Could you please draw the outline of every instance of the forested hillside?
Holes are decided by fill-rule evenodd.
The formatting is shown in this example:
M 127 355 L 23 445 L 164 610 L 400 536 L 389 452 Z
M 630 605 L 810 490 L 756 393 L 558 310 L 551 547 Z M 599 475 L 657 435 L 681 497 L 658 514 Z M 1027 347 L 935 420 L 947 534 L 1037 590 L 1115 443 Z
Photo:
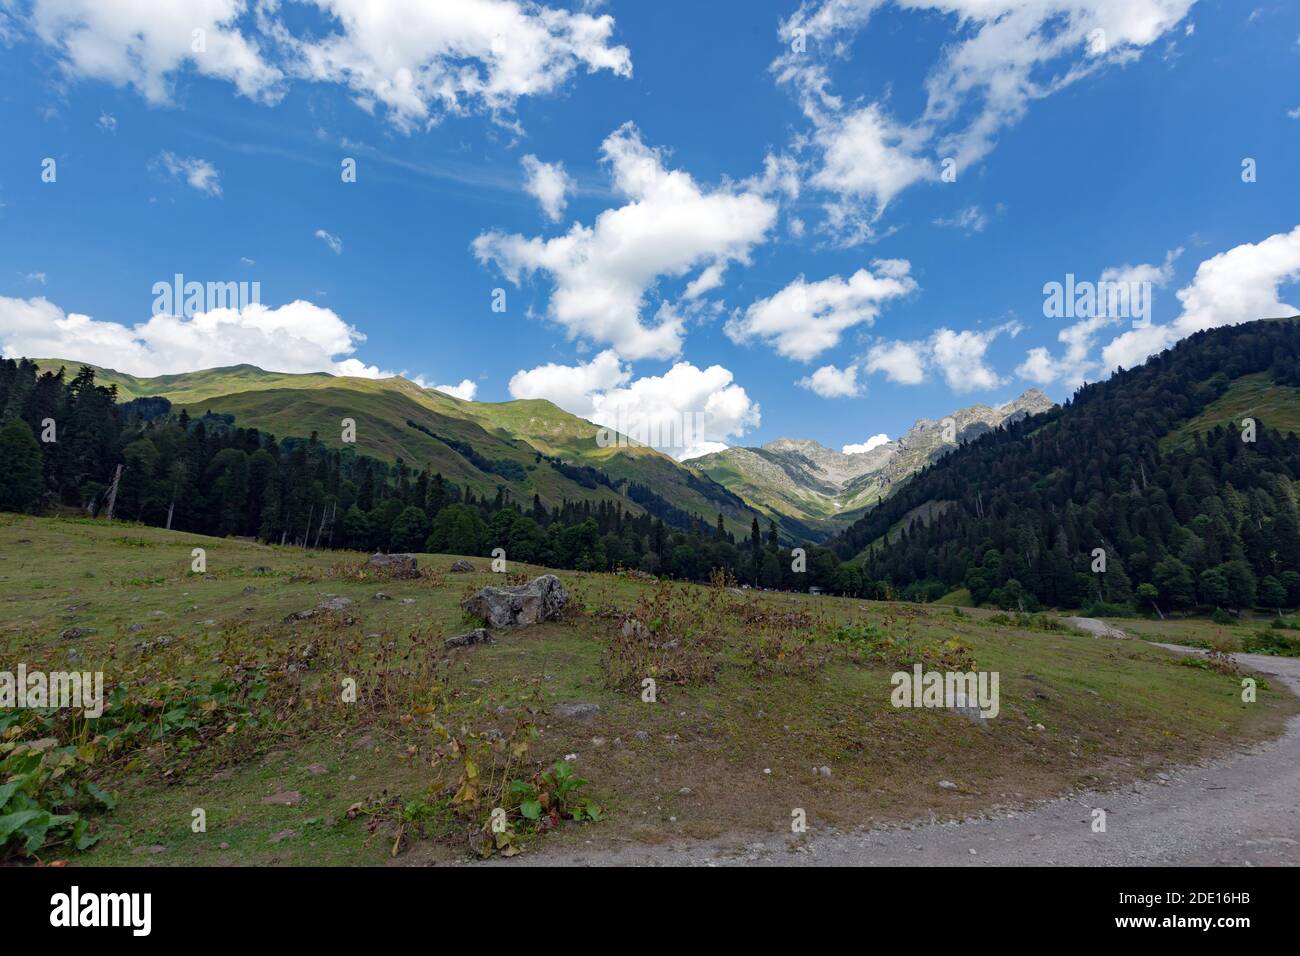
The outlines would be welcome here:
M 737 536 L 726 529 L 720 511 L 708 516 L 686 511 L 647 485 L 614 478 L 598 468 L 571 464 L 533 449 L 510 458 L 490 459 L 469 443 L 410 420 L 387 424 L 438 446 L 468 473 L 499 477 L 488 494 L 429 469 L 414 469 L 399 457 L 392 462 L 323 444 L 316 434 L 282 437 L 239 425 L 233 414 L 194 416 L 156 395 L 119 402 L 116 385 L 98 385 L 94 368 L 84 366 L 69 380 L 63 370 L 42 372 L 31 361 L 3 359 L 0 368 L 0 510 L 43 513 L 66 508 L 200 534 L 251 537 L 306 546 L 487 555 L 501 547 L 512 560 L 585 570 L 604 570 L 621 566 L 705 581 L 715 568 L 777 584 L 780 578 L 775 529 L 759 536 L 756 519 L 749 520 L 750 537 L 762 544 L 737 547 Z M 527 498 L 511 493 L 510 484 L 526 474 L 557 478 L 585 496 L 545 504 L 537 493 Z M 725 507 L 742 507 L 723 488 L 684 471 L 704 501 L 720 499 Z M 115 494 L 110 485 L 120 464 L 121 476 Z M 310 397 L 329 389 L 292 392 Z
M 862 581 L 934 595 L 965 586 L 975 602 L 1006 606 L 1143 605 L 1160 609 L 1271 607 L 1300 604 L 1300 521 L 1297 514 L 1300 438 L 1273 425 L 1289 426 L 1300 403 L 1300 322 L 1271 320 L 1201 332 L 1139 367 L 1079 390 L 1068 404 L 981 436 L 928 468 L 833 543 L 842 559 L 862 555 Z M 928 524 L 904 519 L 930 503 L 945 503 Z M 1261 397 L 1256 404 L 1241 401 L 1243 379 Z M 1231 421 L 1213 413 L 1227 404 L 1233 408 Z

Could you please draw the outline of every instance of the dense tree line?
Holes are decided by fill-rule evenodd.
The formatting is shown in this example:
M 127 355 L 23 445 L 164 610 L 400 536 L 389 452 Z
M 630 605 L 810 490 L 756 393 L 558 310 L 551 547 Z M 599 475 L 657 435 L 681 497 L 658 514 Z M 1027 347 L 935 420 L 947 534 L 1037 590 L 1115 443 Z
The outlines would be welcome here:
M 723 527 L 671 506 L 650 489 L 633 485 L 629 496 L 644 509 L 633 514 L 621 502 L 563 501 L 547 508 L 536 494 L 528 503 L 515 500 L 505 487 L 478 497 L 428 469 L 414 471 L 400 460 L 391 465 L 348 449 L 329 449 L 315 437 L 283 438 L 236 425 L 228 415 L 191 419 L 185 411 L 175 414 L 165 398 L 148 398 L 119 403 L 114 388 L 96 385 L 92 368 L 83 368 L 69 381 L 63 371 L 42 373 L 28 360 L 0 360 L 0 510 L 37 512 L 71 508 L 102 515 L 111 506 L 115 518 L 210 535 L 254 537 L 273 543 L 388 551 L 424 551 L 486 556 L 503 547 L 509 560 L 585 570 L 625 567 L 692 580 L 707 580 L 716 569 L 726 569 L 739 580 L 776 588 L 830 582 L 831 552 L 823 549 L 809 557 L 817 580 L 793 572 L 790 551 L 781 547 L 774 524 L 763 534 L 754 519 L 750 538 L 740 543 Z M 589 478 L 592 487 L 611 486 L 607 476 L 554 462 Z M 471 447 L 442 439 L 464 456 L 476 455 Z M 110 485 L 119 464 L 123 467 L 115 495 Z M 53 423 L 49 442 L 37 439 Z
M 1300 384 L 1300 324 L 1270 321 L 1200 332 L 1138 368 L 1120 372 L 1106 382 L 1085 386 L 1064 406 L 999 429 L 957 449 L 922 472 L 833 543 L 843 559 L 868 551 L 860 567 L 861 593 L 882 587 L 923 599 L 965 586 L 976 601 L 1008 607 L 1118 605 L 1168 611 L 1197 607 L 1242 608 L 1300 606 L 1300 516 L 1297 511 L 1300 441 L 1293 433 L 1273 430 L 1260 412 L 1252 429 L 1240 419 L 1188 437 L 1172 434 L 1222 396 L 1239 376 L 1262 372 L 1289 388 Z M 846 565 L 844 587 L 853 588 L 851 565 Z M 933 502 L 929 524 L 919 518 Z

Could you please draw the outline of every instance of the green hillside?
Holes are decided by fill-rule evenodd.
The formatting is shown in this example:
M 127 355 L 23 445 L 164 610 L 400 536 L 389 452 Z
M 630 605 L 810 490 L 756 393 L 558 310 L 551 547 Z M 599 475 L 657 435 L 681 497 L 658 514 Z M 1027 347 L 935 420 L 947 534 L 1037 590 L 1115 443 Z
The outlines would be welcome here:
M 1205 434 L 1217 427 L 1228 427 L 1240 431 L 1243 419 L 1252 418 L 1268 427 L 1300 434 L 1300 389 L 1278 384 L 1270 372 L 1261 372 L 1242 376 L 1234 380 L 1223 395 L 1213 402 L 1202 412 L 1162 440 L 1162 450 L 1191 445 L 1196 434 Z
M 44 371 L 65 367 L 71 375 L 81 365 L 91 365 L 100 384 L 117 386 L 119 400 L 162 396 L 194 417 L 210 414 L 232 416 L 236 424 L 287 437 L 307 437 L 314 431 L 325 446 L 340 447 L 343 418 L 356 420 L 356 450 L 391 463 L 400 458 L 413 468 L 429 468 L 478 493 L 493 494 L 499 485 L 524 502 L 537 493 L 548 507 L 564 501 L 619 501 L 633 513 L 661 511 L 663 506 L 629 493 L 631 484 L 644 486 L 683 516 L 698 514 L 711 524 L 721 512 L 727 528 L 739 538 L 748 535 L 755 512 L 721 486 L 684 468 L 669 456 L 649 447 L 599 447 L 596 426 L 542 399 L 483 404 L 462 400 L 398 377 L 374 379 L 315 373 L 298 374 L 269 372 L 247 365 L 144 378 L 68 359 L 36 359 Z M 465 443 L 484 459 L 515 463 L 524 473 L 520 478 L 484 469 L 438 437 Z M 567 476 L 539 453 L 574 465 L 592 467 L 606 474 L 614 487 Z

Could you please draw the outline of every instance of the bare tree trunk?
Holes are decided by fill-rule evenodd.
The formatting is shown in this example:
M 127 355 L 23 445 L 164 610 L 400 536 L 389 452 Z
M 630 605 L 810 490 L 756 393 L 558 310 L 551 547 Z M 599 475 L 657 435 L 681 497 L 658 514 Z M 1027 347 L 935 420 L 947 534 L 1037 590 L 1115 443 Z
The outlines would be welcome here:
M 108 493 L 107 520 L 111 521 L 113 517 L 120 478 L 123 466 L 120 464 L 116 466 L 113 480 Z

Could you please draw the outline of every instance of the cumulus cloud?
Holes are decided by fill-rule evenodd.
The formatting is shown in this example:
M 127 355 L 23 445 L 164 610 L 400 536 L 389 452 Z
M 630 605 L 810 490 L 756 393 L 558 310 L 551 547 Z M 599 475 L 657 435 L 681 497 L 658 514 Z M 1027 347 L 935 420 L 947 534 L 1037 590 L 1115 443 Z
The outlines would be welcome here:
M 1074 387 L 1099 379 L 1108 369 L 1094 356 L 1093 351 L 1098 336 L 1104 329 L 1130 320 L 1108 304 L 1098 303 L 1098 315 L 1084 318 L 1058 333 L 1058 340 L 1067 347 L 1061 357 L 1056 357 L 1045 347 L 1032 348 L 1016 371 L 1021 377 L 1042 385 L 1058 382 Z M 1136 289 L 1140 284 L 1149 283 L 1152 289 L 1165 287 L 1173 279 L 1175 262 L 1183 251 L 1181 247 L 1168 252 L 1163 263 L 1159 265 L 1147 263 L 1109 267 L 1102 272 L 1100 282 L 1110 289 L 1117 283 L 1129 289 Z
M 702 369 L 687 362 L 676 363 L 663 375 L 634 378 L 612 350 L 606 350 L 585 364 L 570 366 L 550 364 L 514 374 L 508 387 L 513 398 L 545 398 L 572 413 L 631 437 L 658 436 L 664 439 L 650 444 L 682 460 L 718 450 L 728 441 L 760 423 L 760 410 L 728 369 L 715 365 Z
M 472 401 L 476 395 L 478 384 L 470 379 L 464 379 L 457 385 L 436 385 L 432 387 L 438 391 L 466 401 Z
M 340 238 L 323 229 L 317 229 L 314 233 L 314 237 L 321 240 L 335 255 L 341 255 L 343 248 L 343 243 Z
M 632 73 L 629 49 L 610 44 L 615 25 L 612 16 L 570 12 L 519 0 L 458 0 L 454 3 L 431 3 L 426 0 L 394 0 L 380 5 L 371 0 L 312 0 L 338 30 L 320 39 L 297 39 L 280 24 L 276 35 L 293 56 L 292 73 L 315 80 L 345 84 L 354 92 L 358 103 L 368 110 L 383 107 L 397 127 L 407 129 L 438 120 L 440 113 L 460 114 L 478 106 L 490 112 L 511 110 L 520 97 L 555 92 L 580 68 L 590 72 L 607 71 L 626 78 Z
M 665 168 L 661 152 L 643 144 L 637 127 L 628 123 L 609 136 L 601 147 L 616 190 L 628 200 L 627 204 L 601 212 L 591 227 L 576 222 L 566 234 L 551 239 L 493 232 L 482 234 L 473 243 L 473 251 L 482 264 L 493 263 L 516 286 L 532 273 L 546 273 L 554 282 L 547 315 L 566 329 L 570 339 L 582 338 L 612 346 L 623 359 L 670 358 L 680 353 L 684 326 L 681 303 L 660 302 L 648 324 L 643 319 L 650 288 L 662 277 L 680 278 L 696 273 L 682 296 L 686 304 L 720 284 L 727 266 L 733 262 L 748 263 L 751 249 L 764 240 L 776 217 L 776 205 L 759 194 L 737 187 L 704 188 L 685 172 Z
M 515 373 L 508 385 L 509 393 L 515 399 L 545 399 L 578 416 L 592 420 L 596 412 L 597 395 L 626 383 L 631 377 L 631 371 L 625 368 L 613 350 L 604 350 L 587 363 L 569 366 L 552 363 Z
M 990 329 L 956 331 L 941 327 L 924 341 L 895 341 L 879 343 L 870 349 L 864 367 L 870 372 L 882 372 L 894 383 L 913 385 L 924 381 L 928 370 L 933 369 L 939 372 L 950 389 L 958 393 L 992 389 L 1004 384 L 1007 380 L 990 367 L 986 358 L 988 349 L 997 338 L 1004 334 L 1014 337 L 1023 329 L 1018 322 L 1009 322 Z
M 900 192 L 917 182 L 937 179 L 940 158 L 953 160 L 958 175 L 991 153 L 1000 132 L 1020 120 L 1034 101 L 1045 98 L 1107 66 L 1129 62 L 1181 22 L 1196 0 L 892 0 L 907 11 L 938 13 L 949 21 L 955 33 L 924 81 L 925 109 L 909 122 L 889 116 L 882 101 L 846 101 L 834 93 L 828 65 L 849 55 L 853 38 L 889 0 L 809 0 L 779 26 L 787 51 L 772 64 L 779 82 L 795 90 L 812 128 L 806 139 L 817 164 L 810 181 L 834 196 L 826 203 L 829 229 L 847 245 L 876 237 L 875 220 Z
M 885 374 L 888 379 L 897 384 L 916 385 L 924 381 L 926 361 L 926 349 L 924 343 L 894 341 L 875 344 L 868 352 L 864 366 L 867 371 L 873 373 L 879 372 Z
M 535 155 L 526 155 L 521 159 L 525 175 L 525 191 L 536 199 L 547 217 L 553 222 L 558 222 L 567 203 L 567 194 L 573 190 L 574 184 L 560 162 L 550 164 L 540 161 Z
M 1297 315 L 1297 308 L 1281 300 L 1282 287 L 1300 281 L 1300 225 L 1288 233 L 1277 233 L 1258 243 L 1241 244 L 1200 263 L 1191 283 L 1176 293 L 1183 310 L 1174 322 L 1127 331 L 1110 342 L 1101 353 L 1105 370 L 1138 365 L 1151 355 L 1198 331 L 1260 319 Z
M 69 313 L 44 298 L 23 299 L 0 297 L 0 350 L 6 356 L 56 357 L 76 361 L 88 361 L 135 375 L 150 376 L 247 363 L 272 371 L 295 372 L 323 371 L 374 378 L 392 375 L 351 356 L 366 337 L 331 311 L 299 299 L 274 309 L 255 302 L 240 309 L 217 309 L 188 318 L 162 314 L 132 326 L 100 320 L 78 313 Z
M 842 370 L 833 365 L 828 365 L 817 369 L 813 374 L 799 380 L 798 385 L 812 391 L 823 398 L 854 397 L 862 394 L 863 388 L 857 379 L 858 369 L 855 365 L 851 365 Z
M 136 0 L 32 0 L 31 30 L 54 50 L 65 73 L 134 87 L 152 104 L 170 103 L 176 78 L 185 70 L 231 82 L 241 95 L 272 103 L 282 96 L 291 78 L 344 85 L 367 112 L 382 109 L 397 128 L 408 130 L 436 122 L 444 115 L 483 110 L 493 115 L 513 109 L 519 98 L 555 92 L 579 70 L 631 76 L 632 65 L 628 48 L 613 44 L 614 18 L 553 8 L 526 0 L 460 0 L 432 3 L 427 0 L 303 0 L 320 14 L 326 29 L 292 30 L 277 0 L 168 0 L 164 3 L 143 3 Z
M 860 269 L 846 280 L 838 276 L 810 283 L 802 275 L 772 297 L 755 302 L 741 315 L 734 316 L 725 324 L 725 332 L 732 341 L 741 344 L 757 340 L 768 344 L 783 357 L 806 361 L 839 343 L 843 331 L 857 325 L 871 325 L 885 303 L 913 292 L 918 287 L 909 274 L 910 264 L 905 260 L 877 260 L 872 263 L 873 270 Z
M 219 180 L 220 173 L 211 162 L 197 157 L 182 157 L 170 151 L 162 151 L 150 164 L 151 168 L 162 172 L 174 180 L 182 180 L 202 194 L 217 197 L 223 195 Z
M 879 446 L 889 443 L 890 439 L 888 435 L 884 433 L 880 433 L 869 438 L 865 443 L 844 445 L 841 450 L 841 453 L 846 455 L 866 453 Z
M 103 80 L 118 86 L 132 86 L 152 104 L 171 102 L 173 77 L 186 67 L 202 75 L 230 81 L 242 96 L 274 102 L 281 93 L 282 72 L 266 61 L 257 41 L 244 35 L 236 21 L 248 10 L 246 0 L 170 0 L 166 3 L 141 3 L 134 0 L 33 0 L 30 24 L 37 37 L 54 49 L 66 74 Z

